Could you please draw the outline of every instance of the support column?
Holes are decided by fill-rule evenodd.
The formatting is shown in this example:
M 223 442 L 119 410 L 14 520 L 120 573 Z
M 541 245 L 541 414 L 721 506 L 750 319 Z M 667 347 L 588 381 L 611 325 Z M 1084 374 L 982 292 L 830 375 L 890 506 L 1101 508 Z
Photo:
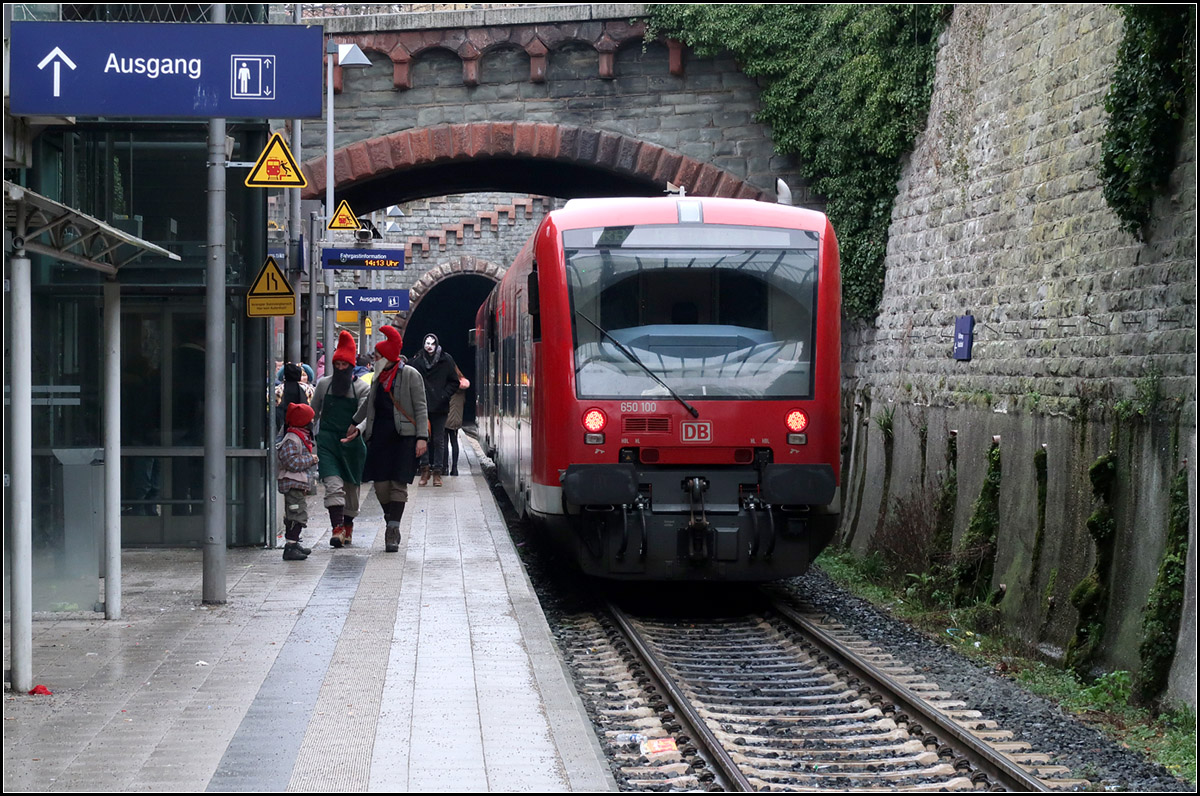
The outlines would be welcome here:
M 31 264 L 22 247 L 17 246 L 10 260 L 10 292 L 11 322 L 10 357 L 11 378 L 10 411 L 11 427 L 9 431 L 12 476 L 10 494 L 12 499 L 11 570 L 10 674 L 12 691 L 23 694 L 33 689 L 32 666 L 32 324 L 31 299 Z M 20 219 L 16 229 L 24 230 L 24 221 Z
M 287 320 L 287 336 L 288 344 L 285 359 L 297 364 L 303 361 L 302 356 L 301 337 L 302 327 L 300 307 L 300 290 L 302 250 L 301 219 L 301 192 L 299 188 L 293 188 L 288 190 L 289 198 L 289 212 L 288 229 L 290 241 L 288 254 L 289 260 L 288 271 L 291 276 L 291 282 L 297 298 L 297 312 Z M 301 140 L 301 119 L 292 119 L 291 151 L 298 157 L 302 157 Z M 302 23 L 301 4 L 297 3 L 293 7 L 293 22 L 298 25 Z M 315 326 L 310 322 L 310 328 L 315 330 Z
M 226 410 L 228 364 L 226 337 L 226 153 L 225 149 L 226 123 L 224 118 L 214 118 L 209 121 L 208 146 L 208 222 L 206 292 L 206 359 L 204 389 L 204 469 L 202 494 L 205 499 L 203 550 L 202 601 L 206 604 L 224 604 L 227 600 L 226 569 L 227 525 L 226 452 L 227 425 Z M 212 4 L 212 23 L 225 22 L 225 3 Z
M 116 620 L 121 618 L 121 585 L 122 581 L 121 550 L 121 304 L 120 283 L 113 278 L 104 282 L 104 294 L 103 399 L 103 430 L 105 473 L 104 506 L 105 619 Z

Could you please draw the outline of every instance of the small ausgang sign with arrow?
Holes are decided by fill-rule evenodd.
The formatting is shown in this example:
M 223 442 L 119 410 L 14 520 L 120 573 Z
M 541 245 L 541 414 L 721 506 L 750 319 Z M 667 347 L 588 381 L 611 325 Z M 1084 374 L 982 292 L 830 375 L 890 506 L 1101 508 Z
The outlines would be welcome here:
M 273 257 L 269 256 L 252 284 L 247 296 L 246 308 L 248 317 L 292 316 L 296 314 L 296 296 Z

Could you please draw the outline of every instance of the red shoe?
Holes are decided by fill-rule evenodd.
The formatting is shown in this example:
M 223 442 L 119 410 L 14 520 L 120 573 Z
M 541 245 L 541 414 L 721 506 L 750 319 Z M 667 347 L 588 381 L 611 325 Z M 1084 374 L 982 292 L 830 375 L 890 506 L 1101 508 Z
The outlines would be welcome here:
M 338 526 L 333 529 L 333 533 L 330 539 L 330 546 L 336 548 L 340 548 L 349 543 L 349 535 L 347 529 L 343 526 Z

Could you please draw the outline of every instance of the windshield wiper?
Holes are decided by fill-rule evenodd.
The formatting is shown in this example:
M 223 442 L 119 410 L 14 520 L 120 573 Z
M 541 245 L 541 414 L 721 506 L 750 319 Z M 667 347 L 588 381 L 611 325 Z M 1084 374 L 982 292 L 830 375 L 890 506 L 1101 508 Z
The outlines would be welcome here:
M 612 342 L 628 359 L 640 367 L 660 385 L 695 418 L 699 418 L 699 412 L 679 395 L 633 353 L 604 329 L 580 311 L 576 310 L 575 314 L 589 323 L 606 338 Z

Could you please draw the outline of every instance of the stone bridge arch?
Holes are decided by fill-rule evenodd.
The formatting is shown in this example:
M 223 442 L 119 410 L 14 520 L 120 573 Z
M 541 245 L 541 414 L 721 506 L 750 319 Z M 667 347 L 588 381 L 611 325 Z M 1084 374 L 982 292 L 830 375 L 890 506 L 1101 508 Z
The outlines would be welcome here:
M 338 149 L 333 154 L 335 203 L 345 199 L 361 214 L 395 203 L 440 195 L 481 191 L 523 192 L 565 197 L 612 195 L 662 195 L 668 182 L 685 187 L 689 195 L 736 197 L 763 200 L 772 198 L 755 186 L 725 170 L 655 144 L 616 132 L 547 123 L 478 122 L 409 129 L 360 141 Z M 308 199 L 322 199 L 327 165 L 325 156 L 301 164 L 309 185 L 301 194 Z
M 497 285 L 502 279 L 508 268 L 471 255 L 461 255 L 450 259 L 425 272 L 409 290 L 410 309 L 406 312 L 396 313 L 391 324 L 404 336 L 410 319 L 415 315 L 422 300 L 437 286 L 455 277 L 475 275 L 486 278 Z

